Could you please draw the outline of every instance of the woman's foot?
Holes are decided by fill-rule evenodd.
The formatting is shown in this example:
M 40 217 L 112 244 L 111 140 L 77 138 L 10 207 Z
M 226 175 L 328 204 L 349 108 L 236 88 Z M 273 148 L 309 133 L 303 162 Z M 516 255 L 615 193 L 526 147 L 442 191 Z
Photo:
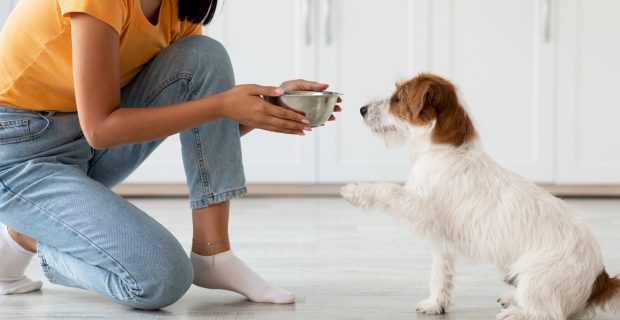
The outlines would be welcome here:
M 195 275 L 194 284 L 201 287 L 212 289 L 220 289 L 233 291 L 241 294 L 245 296 L 250 300 L 254 302 L 284 304 L 294 303 L 295 299 L 293 294 L 282 289 L 272 286 L 255 273 L 240 260 L 236 257 L 232 251 L 228 251 L 212 256 L 204 256 L 191 252 L 191 259 Z
M 8 228 L 4 225 L 0 224 L 0 257 L 2 257 L 0 260 L 0 295 L 6 295 L 32 292 L 39 290 L 42 286 L 42 281 L 33 281 L 24 275 L 24 271 L 34 255 L 34 253 L 23 248 L 9 233 Z

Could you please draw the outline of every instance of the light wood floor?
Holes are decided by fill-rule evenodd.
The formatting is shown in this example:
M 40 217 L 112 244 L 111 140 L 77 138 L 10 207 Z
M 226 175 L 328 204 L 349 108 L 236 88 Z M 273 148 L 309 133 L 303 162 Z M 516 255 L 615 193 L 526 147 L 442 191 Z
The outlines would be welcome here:
M 258 272 L 272 282 L 296 293 L 298 302 L 294 305 L 281 306 L 251 303 L 236 294 L 193 287 L 179 302 L 159 312 L 143 312 L 131 310 L 104 300 L 89 292 L 52 285 L 46 282 L 43 291 L 35 294 L 0 297 L 0 319 L 255 319 L 408 319 L 494 319 L 500 308 L 496 303 L 497 297 L 509 288 L 500 281 L 502 277 L 493 266 L 473 266 L 464 264 L 459 269 L 455 294 L 455 304 L 445 316 L 424 316 L 415 314 L 416 303 L 426 297 L 431 257 L 430 247 L 427 241 L 410 233 L 406 227 L 387 215 L 376 212 L 361 212 L 337 198 L 255 198 L 234 201 L 231 224 L 232 240 L 235 252 Z M 593 230 L 601 244 L 608 271 L 613 274 L 620 272 L 620 200 L 601 199 L 597 200 L 570 200 L 580 211 L 585 221 Z M 191 239 L 191 219 L 185 200 L 168 199 L 164 200 L 145 199 L 131 201 L 150 213 L 173 232 L 185 246 L 189 246 Z M 44 279 L 38 266 L 33 263 L 27 272 L 32 278 Z M 618 319 L 618 316 L 599 314 L 598 319 Z

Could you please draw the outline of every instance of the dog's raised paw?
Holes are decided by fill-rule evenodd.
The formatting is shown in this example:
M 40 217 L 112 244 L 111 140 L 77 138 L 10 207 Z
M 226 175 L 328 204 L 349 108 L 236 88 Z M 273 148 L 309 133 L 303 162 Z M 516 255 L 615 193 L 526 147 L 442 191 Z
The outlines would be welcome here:
M 445 308 L 441 304 L 434 300 L 428 299 L 422 301 L 418 303 L 416 311 L 423 314 L 430 315 L 435 315 L 444 314 L 445 312 Z
M 367 184 L 359 183 L 353 183 L 345 186 L 341 189 L 341 194 L 344 199 L 348 201 L 352 204 L 359 207 L 366 208 L 371 207 L 371 201 L 369 201 L 369 197 L 365 193 Z
M 343 198 L 348 201 L 350 201 L 354 198 L 356 189 L 358 185 L 359 184 L 354 183 L 350 183 L 341 188 L 340 193 Z

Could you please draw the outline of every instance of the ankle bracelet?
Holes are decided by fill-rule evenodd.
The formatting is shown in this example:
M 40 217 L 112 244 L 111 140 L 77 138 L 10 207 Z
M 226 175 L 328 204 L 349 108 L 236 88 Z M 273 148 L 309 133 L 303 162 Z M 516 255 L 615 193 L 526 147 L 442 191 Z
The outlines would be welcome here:
M 211 247 L 216 245 L 227 244 L 229 243 L 229 240 L 227 239 L 212 241 L 202 242 L 194 239 L 191 241 L 195 244 L 199 244 L 198 245 Z
M 211 264 L 215 266 L 215 256 L 213 253 L 213 247 L 217 245 L 229 244 L 229 239 L 218 240 L 214 241 L 209 241 L 205 242 L 199 241 L 192 239 L 192 243 L 201 246 L 206 246 L 208 254 L 211 258 Z

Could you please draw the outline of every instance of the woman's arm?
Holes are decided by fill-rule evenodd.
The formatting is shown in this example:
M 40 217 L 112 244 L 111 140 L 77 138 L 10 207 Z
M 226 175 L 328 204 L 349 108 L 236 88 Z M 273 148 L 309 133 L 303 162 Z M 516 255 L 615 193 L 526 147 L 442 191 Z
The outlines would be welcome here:
M 169 106 L 154 108 L 120 108 L 120 64 L 119 35 L 107 24 L 87 14 L 73 14 L 71 18 L 73 61 L 73 71 L 78 115 L 83 133 L 92 147 L 101 149 L 128 144 L 157 140 L 213 120 L 227 118 L 237 121 L 244 126 L 291 134 L 303 134 L 303 130 L 308 129 L 308 121 L 301 115 L 270 104 L 259 98 L 260 95 L 279 96 L 283 89 L 253 85 L 238 86 L 224 93 L 211 97 Z

